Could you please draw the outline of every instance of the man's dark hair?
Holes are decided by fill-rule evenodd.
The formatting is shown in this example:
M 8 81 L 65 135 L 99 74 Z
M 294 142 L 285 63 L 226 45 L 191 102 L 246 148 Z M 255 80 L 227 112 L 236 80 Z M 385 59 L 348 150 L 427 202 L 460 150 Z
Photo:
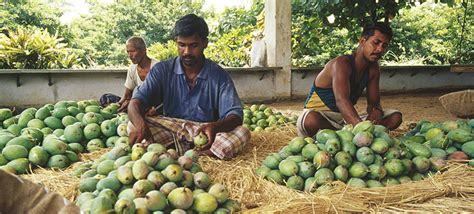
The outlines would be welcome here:
M 367 38 L 374 35 L 375 30 L 377 30 L 381 32 L 383 34 L 389 37 L 389 39 L 392 39 L 393 35 L 392 29 L 391 29 L 389 25 L 383 22 L 377 22 L 375 23 L 364 26 L 361 36 Z
M 134 47 L 139 50 L 145 50 L 146 48 L 146 44 L 143 38 L 138 36 L 133 36 L 129 38 L 126 42 L 126 44 L 132 44 L 133 46 Z
M 209 34 L 209 31 L 208 26 L 204 19 L 194 14 L 189 14 L 184 16 L 177 21 L 175 25 L 175 37 L 180 36 L 188 37 L 197 34 L 201 39 L 206 40 Z

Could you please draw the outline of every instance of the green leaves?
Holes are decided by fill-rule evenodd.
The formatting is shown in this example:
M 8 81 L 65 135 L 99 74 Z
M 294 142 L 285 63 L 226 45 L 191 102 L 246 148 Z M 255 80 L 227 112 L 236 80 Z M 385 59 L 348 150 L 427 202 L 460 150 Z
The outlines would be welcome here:
M 249 53 L 251 48 L 252 38 L 251 32 L 253 31 L 253 26 L 244 26 L 246 27 L 235 28 L 228 32 L 224 34 L 216 41 L 209 43 L 208 47 L 205 51 L 206 57 L 210 58 L 216 62 L 226 66 L 233 67 L 242 67 L 247 66 L 250 62 L 250 58 Z
M 178 55 L 176 42 L 174 40 L 170 40 L 164 44 L 160 43 L 156 43 L 150 46 L 147 51 L 148 55 L 153 58 L 159 61 L 164 60 L 175 57 Z
M 462 35 L 462 19 L 472 20 L 474 13 L 471 3 L 465 15 L 462 3 L 450 6 L 448 1 L 439 1 L 447 4 L 424 3 L 420 6 L 414 7 L 416 1 L 410 0 L 399 0 L 397 4 L 391 0 L 368 1 L 350 0 L 335 1 L 329 0 L 292 0 L 292 58 L 293 66 L 310 66 L 323 65 L 330 59 L 343 54 L 347 54 L 356 48 L 357 42 L 362 26 L 375 20 L 392 19 L 391 25 L 395 35 L 384 58 L 383 63 L 396 64 L 448 64 L 457 63 L 472 64 L 474 60 L 474 27 L 468 20 Z M 336 18 L 332 24 L 327 21 L 327 17 L 333 14 Z M 462 1 L 457 0 L 452 3 L 461 3 Z
M 442 4 L 426 4 L 408 9 L 404 9 L 400 11 L 400 16 L 394 19 L 391 25 L 394 30 L 394 35 L 389 48 L 390 52 L 386 54 L 385 59 L 393 62 L 415 64 L 451 64 L 455 63 L 470 64 L 474 63 L 474 56 L 471 51 L 474 49 L 474 25 L 470 24 L 466 24 L 462 37 L 462 21 L 465 15 L 467 20 L 472 20 L 474 13 L 472 8 L 465 14 L 464 8 L 458 6 L 452 7 Z M 463 40 L 463 45 L 459 46 L 461 37 Z
M 67 31 L 67 26 L 62 25 L 60 22 L 60 18 L 63 13 L 55 4 L 46 4 L 45 1 L 37 0 L 31 0 L 27 1 L 3 1 L 0 4 L 0 29 L 16 30 L 20 26 L 24 27 L 33 26 L 43 29 L 47 29 L 49 33 L 53 34 L 56 33 L 68 41 L 71 39 L 71 35 Z
M 158 1 L 115 1 L 110 4 L 94 4 L 91 8 L 91 14 L 72 23 L 72 31 L 77 36 L 73 47 L 83 49 L 90 60 L 91 66 L 101 65 L 104 66 L 116 66 L 125 65 L 129 63 L 125 47 L 125 43 L 128 38 L 132 36 L 143 36 L 147 44 L 164 43 L 174 38 L 174 26 L 176 21 L 181 17 L 189 13 L 195 13 L 199 15 L 206 15 L 201 12 L 202 3 L 198 1 L 179 0 L 171 1 Z
M 67 48 L 65 43 L 62 43 L 63 38 L 60 38 L 56 35 L 52 36 L 45 30 L 41 30 L 32 28 L 28 29 L 19 27 L 16 31 L 11 31 L 6 34 L 0 34 L 0 60 L 0 64 L 4 68 L 27 69 L 39 69 L 62 68 L 69 68 L 77 64 L 78 64 L 79 59 L 75 53 L 73 53 L 71 49 Z

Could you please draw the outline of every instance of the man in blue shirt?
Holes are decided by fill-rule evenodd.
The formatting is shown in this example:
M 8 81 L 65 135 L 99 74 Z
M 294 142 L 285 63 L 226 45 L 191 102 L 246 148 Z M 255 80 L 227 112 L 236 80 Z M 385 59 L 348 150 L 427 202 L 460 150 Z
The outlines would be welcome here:
M 234 157 L 250 139 L 250 132 L 242 126 L 242 106 L 232 80 L 227 72 L 214 62 L 205 58 L 203 53 L 208 43 L 208 27 L 204 19 L 193 14 L 189 14 L 176 21 L 175 34 L 179 57 L 161 62 L 153 66 L 144 83 L 138 90 L 130 102 L 128 110 L 129 116 L 131 122 L 129 140 L 131 144 L 140 143 L 145 139 L 147 145 L 151 143 L 160 143 L 169 147 L 173 146 L 181 153 L 193 147 L 191 142 L 194 135 L 201 132 L 208 136 L 209 141 L 205 146 L 198 148 L 202 154 L 213 155 L 223 159 L 228 159 Z M 145 109 L 150 106 L 155 106 L 163 103 L 163 116 L 145 118 Z

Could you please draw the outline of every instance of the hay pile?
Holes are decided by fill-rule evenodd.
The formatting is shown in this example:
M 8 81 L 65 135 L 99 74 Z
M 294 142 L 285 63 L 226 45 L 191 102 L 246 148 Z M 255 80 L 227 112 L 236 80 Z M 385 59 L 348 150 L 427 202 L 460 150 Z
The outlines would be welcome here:
M 292 210 L 305 213 L 314 212 L 337 212 L 341 211 L 356 212 L 378 211 L 382 212 L 419 211 L 454 212 L 469 211 L 474 213 L 474 169 L 465 164 L 451 163 L 447 171 L 442 174 L 437 174 L 425 180 L 383 188 L 373 189 L 353 189 L 340 182 L 334 182 L 331 189 L 310 194 L 296 191 L 260 178 L 254 174 L 254 170 L 269 153 L 278 151 L 296 135 L 295 127 L 287 127 L 269 133 L 267 132 L 253 133 L 251 142 L 238 157 L 230 161 L 224 161 L 202 156 L 199 161 L 202 167 L 214 181 L 225 184 L 229 190 L 232 198 L 241 201 L 244 212 L 274 212 L 287 213 Z M 76 164 L 63 171 L 38 169 L 31 174 L 22 176 L 41 184 L 73 201 L 78 196 L 79 179 L 68 175 L 78 165 Z M 108 150 L 81 155 L 81 159 L 85 162 L 98 158 Z

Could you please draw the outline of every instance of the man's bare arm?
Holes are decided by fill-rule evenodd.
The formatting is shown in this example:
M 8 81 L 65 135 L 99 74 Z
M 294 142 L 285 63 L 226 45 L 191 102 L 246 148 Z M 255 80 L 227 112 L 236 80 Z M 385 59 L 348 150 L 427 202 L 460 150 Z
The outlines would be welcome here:
M 128 107 L 128 113 L 129 119 L 134 126 L 136 128 L 130 133 L 129 134 L 129 142 L 130 144 L 141 143 L 144 139 L 150 143 L 153 143 L 153 139 L 150 131 L 145 121 L 145 110 L 142 103 L 137 99 L 132 99 L 129 104 Z
M 379 85 L 380 73 L 380 69 L 378 64 L 373 64 L 369 69 L 369 78 L 367 88 L 367 111 L 368 115 L 367 119 L 373 121 L 378 124 L 381 123 L 383 112 L 380 103 L 380 94 Z
M 121 105 L 119 109 L 117 110 L 120 112 L 127 110 L 127 108 L 129 104 L 130 100 L 132 96 L 133 90 L 131 90 L 127 88 L 125 88 L 125 92 L 124 95 L 118 103 Z
M 335 96 L 336 102 L 337 107 L 347 123 L 355 125 L 361 121 L 360 117 L 354 107 L 350 99 L 350 80 L 351 68 L 349 64 L 346 60 L 340 58 L 331 66 L 332 74 L 332 85 Z

